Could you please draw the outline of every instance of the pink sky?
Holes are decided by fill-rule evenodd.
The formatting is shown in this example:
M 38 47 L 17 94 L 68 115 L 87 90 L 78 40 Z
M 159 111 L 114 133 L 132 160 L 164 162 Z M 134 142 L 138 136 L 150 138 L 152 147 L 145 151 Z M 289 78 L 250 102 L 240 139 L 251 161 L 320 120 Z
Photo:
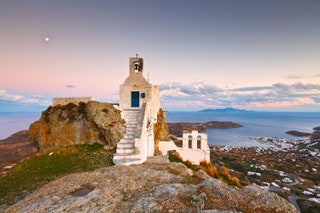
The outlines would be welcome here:
M 53 97 L 66 96 L 93 96 L 99 101 L 118 102 L 119 86 L 129 73 L 129 58 L 138 53 L 145 59 L 145 78 L 149 74 L 150 82 L 160 87 L 163 105 L 172 110 L 196 110 L 206 108 L 217 108 L 232 107 L 257 110 L 320 111 L 320 26 L 320 1 L 271 1 L 259 2 L 247 0 L 239 1 L 202 1 L 198 3 L 194 1 L 167 1 L 153 2 L 141 0 L 137 3 L 129 1 L 50 1 L 30 0 L 28 1 L 0 1 L 1 46 L 0 51 L 0 111 L 9 110 L 10 103 L 15 106 L 23 103 L 26 109 L 39 105 L 47 108 Z

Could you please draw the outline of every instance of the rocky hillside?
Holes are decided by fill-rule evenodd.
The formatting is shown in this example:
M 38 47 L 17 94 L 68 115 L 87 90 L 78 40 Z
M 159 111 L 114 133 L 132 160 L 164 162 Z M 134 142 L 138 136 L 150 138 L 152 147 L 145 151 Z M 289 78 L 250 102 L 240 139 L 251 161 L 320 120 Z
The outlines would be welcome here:
M 201 171 L 194 172 L 186 168 L 184 165 L 176 163 L 169 163 L 162 157 L 158 157 L 147 160 L 147 162 L 141 165 L 123 166 L 113 166 L 96 170 L 92 172 L 79 173 L 68 175 L 50 183 L 43 187 L 8 209 L 4 212 L 129 212 L 201 212 L 201 210 L 222 210 L 236 212 L 298 212 L 295 208 L 284 199 L 274 194 L 259 188 L 253 185 L 244 187 L 240 189 L 228 186 L 216 179 L 211 178 Z
M 122 138 L 125 131 L 125 123 L 120 114 L 120 111 L 114 108 L 111 104 L 93 101 L 86 103 L 80 102 L 78 105 L 71 103 L 64 105 L 51 106 L 43 112 L 41 118 L 37 121 L 31 124 L 29 130 L 31 141 L 41 150 L 51 149 L 55 147 L 79 144 L 91 144 L 98 143 L 104 145 L 108 145 L 111 147 L 115 147 L 117 142 Z
M 37 152 L 37 149 L 31 144 L 28 132 L 27 130 L 23 130 L 18 132 L 3 140 L 0 140 L 0 173 L 1 175 L 1 171 L 4 166 L 8 166 L 10 165 L 18 162 L 24 158 L 33 155 Z

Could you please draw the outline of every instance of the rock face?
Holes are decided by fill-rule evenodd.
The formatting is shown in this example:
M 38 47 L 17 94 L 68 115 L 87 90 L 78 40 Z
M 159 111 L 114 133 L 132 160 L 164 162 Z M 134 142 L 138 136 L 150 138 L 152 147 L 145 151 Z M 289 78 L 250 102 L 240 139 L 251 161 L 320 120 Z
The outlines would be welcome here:
M 159 150 L 159 142 L 162 141 L 170 141 L 169 130 L 168 126 L 167 126 L 165 117 L 165 113 L 160 107 L 160 109 L 157 115 L 157 121 L 154 126 L 154 135 L 155 149 L 155 153 L 156 155 L 161 154 Z
M 78 105 L 71 103 L 64 105 L 51 106 L 43 112 L 40 119 L 30 125 L 29 132 L 31 140 L 40 150 L 51 149 L 55 147 L 79 144 L 91 144 L 98 143 L 104 145 L 108 145 L 114 148 L 123 136 L 125 129 L 124 121 L 121 117 L 120 111 L 114 108 L 111 104 L 92 101 L 86 103 L 80 102 Z
M 252 185 L 240 189 L 228 186 L 216 179 L 211 178 L 201 171 L 194 172 L 186 168 L 184 165 L 176 163 L 167 163 L 163 158 L 158 157 L 151 159 L 141 165 L 135 165 L 127 166 L 119 165 L 96 170 L 92 172 L 80 173 L 69 175 L 61 178 L 48 184 L 8 209 L 4 212 L 199 212 L 212 209 L 236 212 L 298 212 L 293 206 L 284 199 L 274 194 Z

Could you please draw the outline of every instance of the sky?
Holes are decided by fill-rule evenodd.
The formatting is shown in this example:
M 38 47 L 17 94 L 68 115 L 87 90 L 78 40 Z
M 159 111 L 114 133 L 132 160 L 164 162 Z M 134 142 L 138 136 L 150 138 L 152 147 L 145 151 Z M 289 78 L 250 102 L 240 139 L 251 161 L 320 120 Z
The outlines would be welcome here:
M 51 103 L 53 97 L 92 96 L 99 101 L 115 103 L 119 101 L 119 86 L 129 74 L 129 59 L 137 54 L 144 59 L 144 73 L 153 85 L 158 85 L 161 93 L 161 106 L 167 110 L 195 110 L 230 107 L 258 111 L 320 111 L 320 0 L 314 0 L 236 0 L 125 0 L 0 0 L 0 112 L 13 111 L 30 111 L 45 110 Z

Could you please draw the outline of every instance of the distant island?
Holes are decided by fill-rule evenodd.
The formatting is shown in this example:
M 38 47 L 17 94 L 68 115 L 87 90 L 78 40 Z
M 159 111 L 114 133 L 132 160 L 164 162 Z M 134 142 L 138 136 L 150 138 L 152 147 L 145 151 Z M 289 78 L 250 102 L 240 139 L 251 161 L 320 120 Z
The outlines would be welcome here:
M 198 111 L 200 112 L 206 112 L 204 113 L 211 112 L 224 113 L 228 113 L 233 112 L 231 113 L 246 112 L 255 112 L 253 111 L 250 110 L 250 111 L 242 109 L 239 109 L 227 107 L 228 108 L 224 108 L 210 109 L 206 109 Z

